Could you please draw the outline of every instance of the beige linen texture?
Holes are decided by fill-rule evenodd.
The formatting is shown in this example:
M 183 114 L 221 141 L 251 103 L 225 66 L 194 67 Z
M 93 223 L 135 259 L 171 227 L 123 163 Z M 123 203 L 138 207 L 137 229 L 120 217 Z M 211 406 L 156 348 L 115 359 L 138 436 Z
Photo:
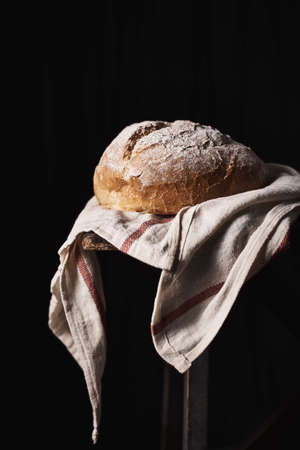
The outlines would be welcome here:
M 245 281 L 266 265 L 278 249 L 285 238 L 291 223 L 300 215 L 300 174 L 291 167 L 275 164 L 267 164 L 271 181 L 266 187 L 226 197 L 214 199 L 194 206 L 181 209 L 176 215 L 168 218 L 154 215 L 110 210 L 100 206 L 95 197 L 91 198 L 76 220 L 66 241 L 59 250 L 60 263 L 51 283 L 51 298 L 49 312 L 49 328 L 60 339 L 83 370 L 93 411 L 93 441 L 97 442 L 101 413 L 101 381 L 105 365 L 106 351 L 105 318 L 105 296 L 96 252 L 83 250 L 79 244 L 84 232 L 93 231 L 127 254 L 162 270 L 153 307 L 151 329 L 154 346 L 161 357 L 183 374 L 206 348 L 222 326 Z

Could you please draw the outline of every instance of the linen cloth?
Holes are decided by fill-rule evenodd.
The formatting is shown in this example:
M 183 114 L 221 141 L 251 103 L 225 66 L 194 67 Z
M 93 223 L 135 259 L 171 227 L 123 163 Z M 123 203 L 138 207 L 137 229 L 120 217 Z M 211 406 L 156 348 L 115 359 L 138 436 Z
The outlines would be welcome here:
M 266 164 L 269 171 L 269 181 L 266 187 L 226 197 L 210 200 L 197 205 L 183 208 L 174 216 L 162 216 L 104 209 L 93 196 L 78 217 L 66 241 L 59 249 L 60 264 L 51 282 L 51 297 L 49 311 L 49 326 L 56 337 L 60 339 L 83 370 L 93 411 L 93 441 L 97 443 L 98 431 L 101 415 L 101 380 L 105 366 L 106 352 L 105 311 L 106 307 L 100 268 L 96 252 L 83 250 L 80 243 L 85 232 L 92 231 L 108 241 L 121 251 L 150 265 L 162 269 L 153 306 L 151 321 L 151 330 L 154 346 L 161 357 L 180 372 L 185 372 L 210 343 L 222 325 L 246 280 L 262 268 L 280 249 L 286 241 L 290 225 L 300 214 L 300 174 L 293 168 L 277 164 Z M 117 267 L 115 275 L 117 281 L 118 273 Z

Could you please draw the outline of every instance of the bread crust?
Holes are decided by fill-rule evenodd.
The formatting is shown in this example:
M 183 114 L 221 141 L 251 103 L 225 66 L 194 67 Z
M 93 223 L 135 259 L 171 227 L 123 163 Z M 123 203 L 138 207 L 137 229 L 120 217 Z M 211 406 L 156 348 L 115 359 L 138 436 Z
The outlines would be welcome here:
M 130 125 L 122 130 L 106 149 L 95 169 L 93 182 L 94 192 L 99 203 L 106 208 L 164 215 L 176 214 L 182 207 L 194 205 L 218 197 L 222 197 L 263 187 L 267 181 L 267 172 L 263 161 L 248 147 L 235 141 L 228 135 L 223 134 L 215 128 L 190 121 L 178 120 L 173 122 L 155 121 L 146 121 Z

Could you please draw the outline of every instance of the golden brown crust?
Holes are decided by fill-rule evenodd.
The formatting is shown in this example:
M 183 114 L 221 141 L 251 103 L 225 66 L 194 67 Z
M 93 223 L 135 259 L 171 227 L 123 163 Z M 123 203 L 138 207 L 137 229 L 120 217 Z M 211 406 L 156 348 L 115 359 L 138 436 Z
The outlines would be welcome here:
M 147 121 L 130 125 L 121 131 L 104 152 L 94 172 L 94 191 L 99 203 L 105 207 L 119 210 L 144 212 L 156 214 L 175 214 L 184 206 L 191 206 L 213 198 L 226 196 L 262 187 L 266 184 L 267 176 L 265 165 L 250 148 L 233 140 L 228 136 L 211 127 L 188 121 L 177 121 L 173 122 Z

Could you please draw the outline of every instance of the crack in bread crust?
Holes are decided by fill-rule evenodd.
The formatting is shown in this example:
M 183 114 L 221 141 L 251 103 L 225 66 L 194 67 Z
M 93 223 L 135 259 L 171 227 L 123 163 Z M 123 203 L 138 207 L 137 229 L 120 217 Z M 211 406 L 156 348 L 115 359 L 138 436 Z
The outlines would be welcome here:
M 149 125 L 142 125 L 134 131 L 134 132 L 129 138 L 124 148 L 123 159 L 130 159 L 134 148 L 138 141 L 139 140 L 143 137 L 148 135 L 154 131 L 168 126 L 169 124 L 165 122 L 161 122 L 157 121 L 158 122 L 147 124 Z

